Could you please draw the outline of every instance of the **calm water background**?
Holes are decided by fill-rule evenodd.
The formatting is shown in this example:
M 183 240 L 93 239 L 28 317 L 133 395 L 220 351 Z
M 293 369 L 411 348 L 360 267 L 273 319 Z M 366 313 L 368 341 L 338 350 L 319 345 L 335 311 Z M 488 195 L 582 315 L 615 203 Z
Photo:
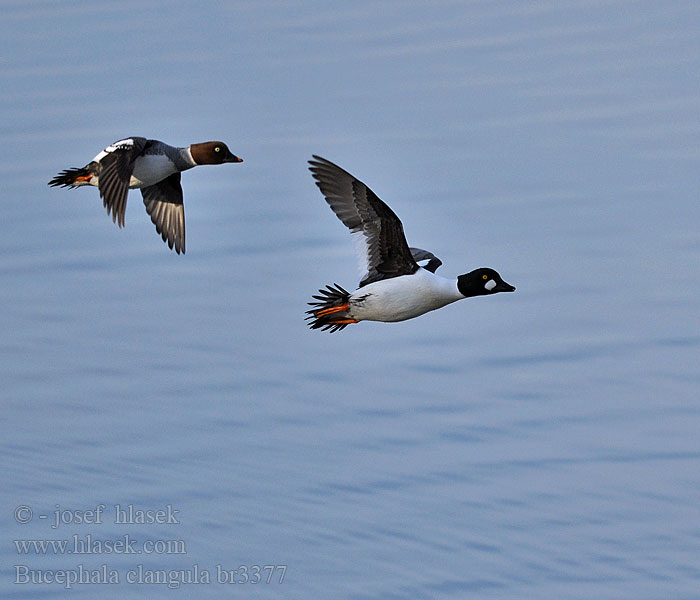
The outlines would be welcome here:
M 180 2 L 2 2 L 0 262 L 0 370 L 2 402 L 1 593 L 2 598 L 494 598 L 697 598 L 700 590 L 700 435 L 699 370 L 700 8 L 696 2 Z M 403 219 L 409 242 L 443 258 L 443 276 L 491 265 L 518 288 L 515 294 L 468 300 L 404 324 L 361 324 L 334 335 L 308 331 L 301 317 L 310 294 L 328 282 L 352 287 L 359 280 L 350 236 L 325 205 L 305 166 L 312 152 L 334 160 L 368 183 Z M 54 190 L 45 184 L 60 169 L 82 165 L 107 144 L 127 135 L 144 135 L 179 145 L 222 138 L 245 163 L 196 169 L 184 175 L 188 255 L 176 256 L 157 238 L 138 193 L 131 193 L 123 231 L 111 224 L 94 189 Z M 241 565 L 288 565 L 283 584 L 181 586 L 127 584 L 126 573 L 140 565 L 153 570 L 236 568 Z M 13 539 L 68 539 L 75 534 L 101 539 L 185 540 L 186 555 L 19 555 Z M 17 585 L 14 564 L 42 570 L 75 569 L 77 565 L 115 568 L 122 582 L 118 585 Z M 169 505 L 179 512 L 180 525 L 118 525 L 113 522 L 115 503 L 153 510 Z M 82 510 L 107 505 L 102 524 L 50 526 L 54 509 Z M 21 526 L 12 516 L 19 504 L 33 508 L 34 520 Z

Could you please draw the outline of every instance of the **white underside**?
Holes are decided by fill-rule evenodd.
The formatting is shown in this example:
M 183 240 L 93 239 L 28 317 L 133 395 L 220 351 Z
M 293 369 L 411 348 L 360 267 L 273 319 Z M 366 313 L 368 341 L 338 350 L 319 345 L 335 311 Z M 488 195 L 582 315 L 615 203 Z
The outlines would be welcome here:
M 465 297 L 458 291 L 456 280 L 446 279 L 421 268 L 416 273 L 371 283 L 357 290 L 350 296 L 348 316 L 359 321 L 364 320 L 394 322 L 410 319 L 452 303 Z

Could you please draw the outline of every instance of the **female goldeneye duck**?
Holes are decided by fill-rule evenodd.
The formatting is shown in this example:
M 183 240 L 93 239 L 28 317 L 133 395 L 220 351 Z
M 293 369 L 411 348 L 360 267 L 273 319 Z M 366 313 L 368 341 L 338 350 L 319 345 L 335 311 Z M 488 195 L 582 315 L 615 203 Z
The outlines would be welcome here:
M 356 291 L 350 293 L 337 284 L 319 290 L 307 312 L 310 328 L 334 331 L 341 330 L 349 324 L 365 320 L 387 322 L 397 322 L 413 318 L 464 298 L 514 291 L 515 287 L 505 282 L 494 268 L 480 268 L 451 280 L 434 274 L 442 262 L 430 252 L 408 246 L 401 222 L 394 212 L 363 183 L 330 161 L 315 155 L 309 162 L 311 171 L 317 185 L 336 216 L 354 233 L 361 234 L 363 266 L 366 271 Z
M 185 253 L 185 225 L 183 195 L 180 180 L 181 172 L 200 165 L 216 165 L 226 163 L 240 163 L 242 159 L 234 155 L 223 142 L 215 141 L 192 144 L 187 147 L 174 147 L 157 140 L 151 140 L 141 137 L 131 137 L 115 142 L 96 155 L 85 167 L 64 170 L 49 182 L 49 186 L 78 187 L 88 185 L 97 186 L 107 212 L 120 227 L 124 226 L 127 195 L 129 189 L 140 188 L 146 209 L 163 241 L 178 253 Z

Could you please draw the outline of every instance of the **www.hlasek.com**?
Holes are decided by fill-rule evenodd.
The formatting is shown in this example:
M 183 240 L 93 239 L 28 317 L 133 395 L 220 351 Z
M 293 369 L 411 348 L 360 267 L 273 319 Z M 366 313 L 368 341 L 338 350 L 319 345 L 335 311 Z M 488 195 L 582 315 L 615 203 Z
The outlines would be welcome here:
M 282 584 L 287 570 L 287 565 L 241 565 L 234 569 L 227 568 L 218 563 L 214 570 L 200 568 L 197 563 L 186 569 L 150 569 L 141 564 L 123 573 L 104 564 L 97 568 L 88 568 L 79 563 L 76 568 L 51 570 L 47 569 L 33 569 L 26 565 L 15 565 L 15 584 L 50 584 L 60 585 L 68 590 L 78 585 L 96 584 L 109 585 L 121 584 L 162 585 L 174 590 L 183 585 L 212 584 Z
M 98 539 L 89 534 L 81 535 L 75 534 L 67 539 L 17 539 L 13 540 L 16 552 L 21 555 L 44 555 L 51 554 L 55 555 L 72 554 L 80 555 L 99 554 L 187 554 L 185 539 L 148 539 L 141 541 L 125 534 L 116 539 Z

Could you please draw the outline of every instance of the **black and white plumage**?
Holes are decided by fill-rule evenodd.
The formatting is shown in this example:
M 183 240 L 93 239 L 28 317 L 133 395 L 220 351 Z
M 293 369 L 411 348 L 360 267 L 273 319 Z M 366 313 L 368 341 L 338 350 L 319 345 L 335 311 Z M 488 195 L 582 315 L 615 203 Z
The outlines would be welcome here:
M 339 219 L 350 229 L 351 233 L 359 233 L 362 237 L 360 244 L 364 246 L 364 260 L 367 270 L 360 283 L 360 287 L 375 281 L 414 273 L 418 266 L 405 239 L 402 223 L 392 210 L 383 202 L 363 183 L 333 163 L 314 155 L 314 160 L 310 161 L 310 169 L 317 184 L 329 205 Z
M 307 312 L 310 328 L 335 331 L 362 320 L 393 322 L 407 320 L 467 297 L 513 291 L 514 287 L 506 283 L 494 269 L 480 268 L 452 280 L 436 275 L 435 271 L 442 263 L 436 256 L 425 250 L 409 247 L 399 218 L 370 188 L 334 163 L 314 155 L 309 168 L 318 186 L 331 209 L 353 234 L 359 235 L 365 273 L 356 292 L 349 293 L 339 286 L 322 288 L 310 304 L 313 308 Z M 422 267 L 417 263 L 429 261 Z
M 181 172 L 199 165 L 243 162 L 240 158 L 232 154 L 224 143 L 215 141 L 196 144 L 180 148 L 174 147 L 157 140 L 150 140 L 143 137 L 130 137 L 115 142 L 96 155 L 85 167 L 64 170 L 49 182 L 50 186 L 76 187 L 90 185 L 98 187 L 104 206 L 114 222 L 120 227 L 124 226 L 127 197 L 129 189 L 140 188 L 146 209 L 164 242 L 178 253 L 185 253 L 185 220 L 182 188 L 180 182 Z

